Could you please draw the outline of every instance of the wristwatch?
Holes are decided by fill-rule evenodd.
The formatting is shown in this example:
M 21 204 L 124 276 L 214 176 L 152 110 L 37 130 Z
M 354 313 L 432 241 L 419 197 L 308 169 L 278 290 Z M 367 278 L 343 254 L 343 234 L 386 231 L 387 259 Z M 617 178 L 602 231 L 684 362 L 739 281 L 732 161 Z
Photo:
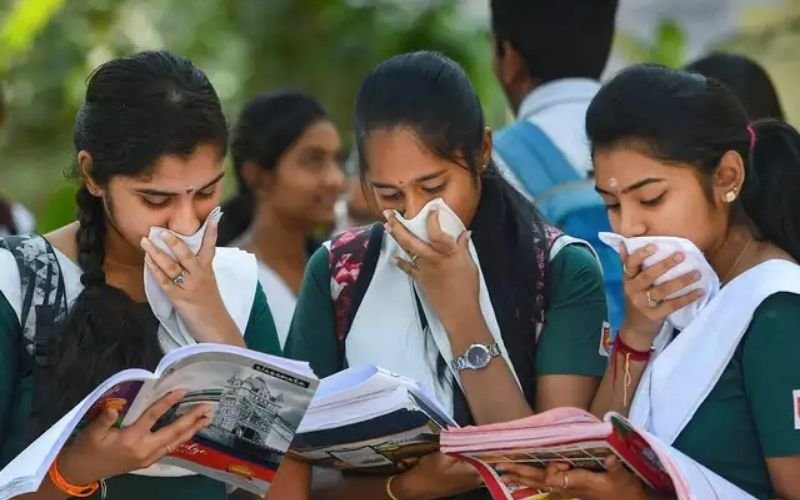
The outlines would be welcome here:
M 495 342 L 487 345 L 481 344 L 473 344 L 469 346 L 464 354 L 457 358 L 453 359 L 452 366 L 455 371 L 460 371 L 465 369 L 478 370 L 484 368 L 490 363 L 491 359 L 501 355 L 499 343 Z

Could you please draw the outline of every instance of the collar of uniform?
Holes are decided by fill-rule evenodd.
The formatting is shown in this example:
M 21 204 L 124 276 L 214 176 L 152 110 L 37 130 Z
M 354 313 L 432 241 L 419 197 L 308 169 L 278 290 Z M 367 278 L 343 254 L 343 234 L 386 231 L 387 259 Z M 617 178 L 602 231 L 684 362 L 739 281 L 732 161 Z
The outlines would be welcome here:
M 525 97 L 520 106 L 517 119 L 523 120 L 528 118 L 544 109 L 564 103 L 590 101 L 600 88 L 600 83 L 595 80 L 583 78 L 565 78 L 548 82 L 538 86 L 529 94 Z

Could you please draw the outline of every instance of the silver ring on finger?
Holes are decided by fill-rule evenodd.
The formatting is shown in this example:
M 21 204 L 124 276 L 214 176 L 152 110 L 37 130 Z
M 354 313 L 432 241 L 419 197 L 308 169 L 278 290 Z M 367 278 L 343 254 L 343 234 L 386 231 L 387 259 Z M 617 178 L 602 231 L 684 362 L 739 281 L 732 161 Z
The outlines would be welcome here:
M 646 291 L 646 296 L 649 308 L 654 308 L 658 307 L 661 303 L 661 301 L 655 300 L 651 297 L 651 293 L 648 289 L 648 291 Z
M 624 275 L 630 278 L 634 277 L 637 273 L 629 271 L 625 264 L 623 264 L 623 271 Z
M 172 453 L 172 450 L 170 445 L 168 443 L 166 446 L 166 450 L 168 455 Z
M 418 255 L 412 254 L 410 254 L 410 257 L 409 262 L 412 267 L 416 269 L 418 269 L 416 262 L 418 258 Z
M 565 472 L 563 476 L 563 480 L 562 489 L 565 490 L 569 489 L 569 479 L 568 472 Z
M 185 283 L 185 271 L 181 271 L 176 277 L 172 278 L 172 282 L 177 286 L 181 288 L 183 288 L 183 287 Z

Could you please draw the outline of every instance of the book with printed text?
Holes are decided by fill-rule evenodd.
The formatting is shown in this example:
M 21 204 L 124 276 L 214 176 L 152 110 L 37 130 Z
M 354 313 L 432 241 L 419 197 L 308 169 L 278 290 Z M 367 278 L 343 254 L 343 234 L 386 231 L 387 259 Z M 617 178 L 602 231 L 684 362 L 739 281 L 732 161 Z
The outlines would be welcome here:
M 197 404 L 209 404 L 214 410 L 212 422 L 188 441 L 157 462 L 152 468 L 171 471 L 168 475 L 201 474 L 262 496 L 266 493 L 278 467 L 285 455 L 319 383 L 308 364 L 227 345 L 203 343 L 177 349 L 166 354 L 154 372 L 137 369 L 124 370 L 109 378 L 36 440 L 0 472 L 0 498 L 6 498 L 37 490 L 53 461 L 68 439 L 105 408 L 112 407 L 119 411 L 118 427 L 124 427 L 134 422 L 149 406 L 172 390 L 186 390 L 186 395 L 156 422 L 154 430 L 167 425 Z

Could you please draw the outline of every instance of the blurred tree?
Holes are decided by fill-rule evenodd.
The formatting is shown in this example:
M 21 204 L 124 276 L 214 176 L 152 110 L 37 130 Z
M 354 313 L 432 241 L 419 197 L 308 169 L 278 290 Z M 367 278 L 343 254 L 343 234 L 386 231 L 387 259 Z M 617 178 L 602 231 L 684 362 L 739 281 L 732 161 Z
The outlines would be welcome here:
M 379 61 L 398 52 L 425 48 L 443 51 L 464 65 L 475 81 L 486 105 L 497 111 L 506 105 L 491 73 L 486 27 L 464 23 L 456 0 L 218 0 L 85 0 L 76 3 L 57 0 L 18 0 L 0 16 L 0 74 L 7 95 L 9 122 L 0 154 L 0 189 L 37 208 L 43 231 L 73 219 L 73 207 L 61 174 L 72 161 L 71 125 L 85 89 L 85 80 L 91 69 L 109 58 L 151 48 L 165 48 L 186 56 L 208 73 L 232 120 L 245 101 L 261 91 L 282 87 L 298 87 L 322 99 L 343 131 L 349 131 L 352 102 L 360 80 Z
M 683 30 L 675 21 L 666 19 L 659 23 L 654 39 L 652 43 L 645 43 L 623 32 L 618 32 L 615 38 L 615 47 L 630 63 L 651 62 L 674 68 L 678 68 L 684 65 L 686 55 L 686 42 Z

